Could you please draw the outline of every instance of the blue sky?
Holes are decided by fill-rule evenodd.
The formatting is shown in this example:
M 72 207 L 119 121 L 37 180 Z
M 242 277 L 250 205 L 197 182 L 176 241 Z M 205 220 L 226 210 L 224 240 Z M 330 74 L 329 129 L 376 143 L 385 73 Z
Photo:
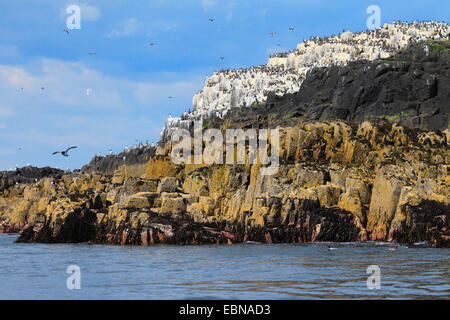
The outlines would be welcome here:
M 107 154 L 110 148 L 116 153 L 140 140 L 157 141 L 162 127 L 169 113 L 177 115 L 191 107 L 192 96 L 202 88 L 206 76 L 222 68 L 236 68 L 265 64 L 270 53 L 294 49 L 299 42 L 312 36 L 323 36 L 341 32 L 344 28 L 353 31 L 366 30 L 367 6 L 374 4 L 381 8 L 381 22 L 424 20 L 448 21 L 450 14 L 449 0 L 369 1 L 360 0 L 326 1 L 280 0 L 276 1 L 256 0 L 106 0 L 92 1 L 26 0 L 0 1 L 0 170 L 28 165 L 78 168 L 89 161 L 95 153 Z M 65 33 L 67 14 L 66 9 L 71 3 L 81 7 L 81 29 Z M 70 157 L 52 156 L 52 152 L 76 144 L 78 149 L 72 151 Z M 275 39 L 269 36 L 270 31 L 277 32 Z M 291 26 L 295 26 L 295 32 L 288 31 Z M 216 19 L 211 24 L 209 17 Z

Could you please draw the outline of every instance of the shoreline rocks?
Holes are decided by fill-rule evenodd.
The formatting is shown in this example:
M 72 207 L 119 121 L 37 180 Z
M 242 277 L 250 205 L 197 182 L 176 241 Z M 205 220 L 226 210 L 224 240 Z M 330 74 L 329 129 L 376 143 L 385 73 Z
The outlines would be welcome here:
M 449 142 L 446 135 L 437 132 L 417 131 L 380 121 L 366 122 L 358 126 L 343 121 L 316 123 L 306 122 L 300 118 L 272 123 L 280 130 L 280 168 L 274 176 L 261 176 L 259 164 L 227 165 L 175 165 L 170 159 L 171 149 L 177 146 L 169 142 L 161 146 L 162 154 L 151 157 L 141 177 L 118 176 L 127 166 L 117 168 L 113 176 L 96 173 L 70 173 L 57 178 L 47 177 L 36 182 L 14 185 L 0 192 L 0 224 L 2 232 L 21 231 L 19 242 L 69 243 L 84 242 L 121 245 L 192 244 L 242 243 L 247 242 L 273 243 L 377 241 L 394 241 L 405 244 L 427 241 L 433 247 L 449 247 L 450 231 L 450 183 L 448 172 Z M 425 136 L 438 137 L 425 144 L 421 142 Z M 234 122 L 233 126 L 239 127 L 243 122 Z

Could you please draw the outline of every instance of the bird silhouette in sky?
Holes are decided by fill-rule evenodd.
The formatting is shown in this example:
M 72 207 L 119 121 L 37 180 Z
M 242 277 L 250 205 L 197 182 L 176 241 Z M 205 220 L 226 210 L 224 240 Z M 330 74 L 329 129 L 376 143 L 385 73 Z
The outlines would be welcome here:
M 68 34 L 69 34 L 69 30 L 67 28 L 62 31 L 65 32 Z
M 60 153 L 61 153 L 62 156 L 67 157 L 69 156 L 68 153 L 69 150 L 77 148 L 77 146 L 73 146 L 73 147 L 68 148 L 64 151 L 58 151 L 51 153 L 54 155 Z
M 209 18 L 209 20 L 210 22 L 214 22 L 214 18 Z
M 221 60 L 224 60 L 224 57 L 220 57 Z
M 158 44 L 156 42 L 152 42 L 148 45 L 152 46 L 156 46 Z
M 273 38 L 276 34 L 276 32 L 270 32 L 270 34 Z
M 292 32 L 296 31 L 295 30 L 295 27 L 291 27 L 288 29 Z
M 94 52 L 89 52 L 88 54 L 92 56 L 97 54 Z

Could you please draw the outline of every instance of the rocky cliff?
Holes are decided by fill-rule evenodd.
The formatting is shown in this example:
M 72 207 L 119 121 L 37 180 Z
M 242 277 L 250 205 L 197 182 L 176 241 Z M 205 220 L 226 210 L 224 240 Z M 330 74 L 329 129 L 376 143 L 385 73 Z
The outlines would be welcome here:
M 247 107 L 225 103 L 225 113 L 209 100 L 211 113 L 203 114 L 197 105 L 194 113 L 169 119 L 157 149 L 147 146 L 127 151 L 117 156 L 97 157 L 81 170 L 70 173 L 42 169 L 29 176 L 3 172 L 0 181 L 0 232 L 21 232 L 18 242 L 92 242 L 96 243 L 148 245 L 160 243 L 180 244 L 229 243 L 252 241 L 267 243 L 289 243 L 313 241 L 365 241 L 370 240 L 393 241 L 410 245 L 425 241 L 435 247 L 450 247 L 450 177 L 449 173 L 450 135 L 448 124 L 450 93 L 447 83 L 450 77 L 450 46 L 447 39 L 428 40 L 441 37 L 447 25 L 431 23 L 416 24 L 396 24 L 374 31 L 354 35 L 347 33 L 321 41 L 314 39 L 292 53 L 272 57 L 269 68 L 276 74 L 283 74 L 281 64 L 301 68 L 290 54 L 299 55 L 312 45 L 317 52 L 334 52 L 339 65 L 312 68 L 305 73 L 300 86 L 283 94 L 248 87 L 250 94 L 264 92 L 265 100 Z M 193 133 L 193 121 L 199 118 L 204 129 L 278 129 L 280 133 L 280 149 L 270 151 L 279 153 L 280 164 L 276 175 L 261 175 L 262 163 L 249 163 L 248 156 L 244 164 L 174 164 L 170 153 L 179 145 L 170 139 L 172 130 L 181 127 Z M 364 60 L 350 62 L 329 42 L 358 49 L 361 55 L 375 52 Z M 245 76 L 236 72 L 234 81 L 245 83 Z M 377 51 L 366 48 L 371 42 Z M 280 86 L 285 82 L 280 76 Z
M 310 71 L 298 92 L 280 97 L 275 94 L 269 94 L 267 103 L 271 110 L 281 112 L 302 115 L 313 121 L 319 121 L 339 119 L 360 123 L 368 119 L 383 118 L 410 128 L 419 128 L 429 130 L 444 130 L 449 126 L 450 122 L 450 41 L 426 41 L 413 44 L 387 59 L 379 59 L 372 62 L 368 61 L 356 61 L 342 67 L 316 68 Z
M 381 28 L 364 32 L 353 33 L 348 31 L 338 35 L 322 38 L 313 38 L 298 45 L 295 51 L 277 54 L 269 59 L 267 65 L 245 69 L 219 71 L 207 78 L 203 89 L 193 97 L 193 115 L 206 114 L 211 110 L 219 111 L 237 107 L 248 107 L 256 102 L 260 103 L 265 102 L 268 93 L 274 93 L 280 96 L 298 91 L 309 70 L 320 67 L 342 66 L 351 61 L 361 60 L 372 61 L 378 59 L 386 59 L 412 43 L 421 41 L 447 38 L 450 31 L 450 26 L 444 23 L 426 22 L 408 24 L 400 23 L 386 24 Z
M 434 40 L 450 40 L 450 27 L 447 23 L 427 22 L 420 22 L 408 23 L 396 22 L 377 29 L 354 33 L 348 31 L 341 34 L 322 38 L 315 37 L 298 45 L 294 51 L 281 53 L 271 57 L 266 65 L 234 70 L 221 70 L 206 79 L 204 88 L 193 97 L 193 111 L 178 118 L 169 118 L 161 134 L 161 139 L 166 139 L 173 128 L 187 127 L 195 120 L 218 116 L 223 118 L 231 109 L 254 106 L 265 104 L 269 95 L 283 96 L 296 93 L 303 87 L 303 83 L 308 76 L 309 72 L 317 68 L 342 67 L 353 61 L 373 61 L 379 59 L 388 59 L 410 45 L 415 43 Z
M 317 241 L 358 241 L 373 240 L 396 241 L 408 244 L 425 240 L 435 247 L 448 247 L 450 243 L 450 183 L 448 167 L 450 132 L 415 131 L 379 120 L 358 125 L 343 121 L 310 123 L 300 118 L 272 121 L 272 126 L 280 130 L 280 168 L 275 176 L 261 176 L 259 164 L 231 165 L 175 165 L 166 150 L 170 152 L 173 143 L 161 147 L 160 154 L 149 159 L 145 176 L 137 177 L 123 177 L 124 168 L 118 168 L 114 176 L 91 173 L 79 173 L 43 178 L 36 183 L 13 185 L 0 195 L 0 209 L 4 232 L 22 230 L 19 242 L 75 242 L 90 241 L 98 243 L 147 245 L 158 243 L 189 244 L 253 241 L 269 243 Z M 242 121 L 229 126 L 244 128 L 250 124 Z

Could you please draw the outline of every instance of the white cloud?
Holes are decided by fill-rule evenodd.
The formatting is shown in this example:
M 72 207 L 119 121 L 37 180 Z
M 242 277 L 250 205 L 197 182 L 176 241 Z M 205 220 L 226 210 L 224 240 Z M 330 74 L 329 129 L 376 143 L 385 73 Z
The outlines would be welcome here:
M 0 65 L 0 93 L 4 99 L 9 99 L 10 106 L 19 96 L 22 101 L 29 100 L 35 106 L 41 105 L 42 106 L 56 104 L 63 108 L 79 108 L 85 106 L 88 108 L 123 108 L 125 105 L 121 98 L 120 94 L 127 85 L 127 80 L 113 79 L 106 77 L 100 72 L 89 69 L 80 63 L 70 62 L 64 62 L 59 60 L 49 59 L 42 59 L 38 68 L 39 74 L 33 74 L 23 68 L 13 67 L 6 65 Z M 88 96 L 86 94 L 86 88 L 93 88 L 94 93 Z
M 8 168 L 17 163 L 21 166 L 33 159 L 35 165 L 65 166 L 61 159 L 51 157 L 51 152 L 70 144 L 78 145 L 78 158 L 71 158 L 70 166 L 74 168 L 88 162 L 93 154 L 97 152 L 107 153 L 110 148 L 119 153 L 124 146 L 133 144 L 135 139 L 142 140 L 157 141 L 161 129 L 168 114 L 179 114 L 189 107 L 192 96 L 202 86 L 203 78 L 196 74 L 176 74 L 164 72 L 157 74 L 149 74 L 148 78 L 155 79 L 150 81 L 108 76 L 79 62 L 71 62 L 52 59 L 40 59 L 31 61 L 25 66 L 0 65 L 0 95 L 2 99 L 0 107 L 0 138 L 3 157 L 0 157 L 0 168 Z M 14 146 L 20 146 L 29 153 L 10 153 L 5 149 L 16 150 Z M 93 89 L 90 94 L 86 95 L 87 88 Z
M 81 19 L 84 20 L 82 19 L 89 21 L 96 21 L 100 19 L 101 15 L 100 11 L 97 7 L 88 5 L 86 4 L 80 4 L 81 14 Z
M 216 6 L 217 2 L 217 0 L 202 0 L 201 5 L 205 11 L 207 11 L 214 8 Z
M 15 114 L 12 108 L 4 106 L 0 106 L 0 118 L 4 118 L 12 116 Z
M 138 20 L 135 18 L 128 18 L 130 19 L 123 20 L 120 24 L 119 28 L 116 28 L 111 31 L 107 36 L 108 37 L 125 37 L 133 34 L 137 32 L 138 30 L 138 25 L 139 27 Z
M 70 62 L 53 59 L 42 59 L 27 68 L 6 65 L 0 65 L 0 94 L 3 105 L 0 105 L 0 116 L 11 115 L 19 101 L 18 96 L 25 107 L 32 102 L 33 106 L 48 106 L 57 105 L 61 110 L 65 109 L 71 111 L 84 109 L 89 110 L 93 108 L 100 110 L 123 110 L 132 105 L 137 104 L 143 106 L 155 105 L 155 101 L 167 101 L 167 96 L 180 97 L 191 97 L 200 89 L 203 78 L 195 74 L 178 74 L 163 72 L 158 75 L 152 74 L 153 81 L 137 81 L 116 77 L 110 77 L 95 69 L 91 69 L 79 62 Z M 85 94 L 87 89 L 91 89 L 89 95 Z

